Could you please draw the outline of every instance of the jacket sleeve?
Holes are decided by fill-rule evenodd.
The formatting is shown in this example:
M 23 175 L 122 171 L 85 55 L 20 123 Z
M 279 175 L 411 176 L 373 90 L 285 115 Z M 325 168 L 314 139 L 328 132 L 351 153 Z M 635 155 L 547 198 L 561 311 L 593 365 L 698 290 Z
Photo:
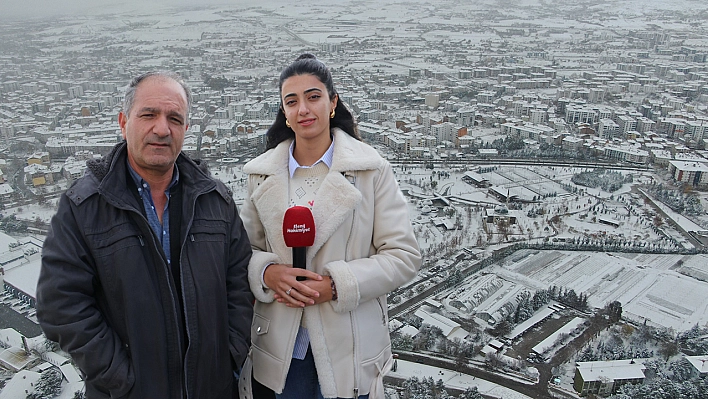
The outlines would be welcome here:
M 272 263 L 282 263 L 279 257 L 275 253 L 267 251 L 267 245 L 265 231 L 261 222 L 254 204 L 251 200 L 252 189 L 254 176 L 249 176 L 249 185 L 248 194 L 241 208 L 241 215 L 253 252 L 248 268 L 248 276 L 251 289 L 257 300 L 266 303 L 274 302 L 274 292 L 262 286 L 262 276 L 266 266 Z
M 248 267 L 252 252 L 247 234 L 242 221 L 237 211 L 235 203 L 231 202 L 233 219 L 231 223 L 231 229 L 229 248 L 227 279 L 227 286 L 229 321 L 229 335 L 231 355 L 238 373 L 245 360 L 250 346 L 250 329 L 253 312 L 253 296 L 248 285 Z
M 49 233 L 44 243 L 40 273 L 37 289 L 37 315 L 40 325 L 48 339 L 58 342 L 63 350 L 69 353 L 78 366 L 85 375 L 86 381 L 96 387 L 105 387 L 107 396 L 121 397 L 128 393 L 134 384 L 133 369 L 126 349 L 118 336 L 107 323 L 101 312 L 101 307 L 96 298 L 100 288 L 94 260 L 83 236 L 82 228 L 78 224 L 74 213 L 79 211 L 67 197 L 63 194 L 56 214 L 52 219 Z
M 420 268 L 421 260 L 418 244 L 413 231 L 408 212 L 408 205 L 399 188 L 389 162 L 384 162 L 379 176 L 374 182 L 374 205 L 372 246 L 375 252 L 371 257 L 345 261 L 336 261 L 328 263 L 325 267 L 325 274 L 329 274 L 336 284 L 338 296 L 338 300 L 331 303 L 335 311 L 342 312 L 354 310 L 363 302 L 372 300 L 388 293 L 413 279 Z

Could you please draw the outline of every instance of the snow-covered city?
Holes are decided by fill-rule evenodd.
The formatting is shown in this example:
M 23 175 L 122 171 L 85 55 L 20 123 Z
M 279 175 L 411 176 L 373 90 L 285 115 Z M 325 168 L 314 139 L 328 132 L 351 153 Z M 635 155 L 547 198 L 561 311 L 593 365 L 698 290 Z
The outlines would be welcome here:
M 242 166 L 265 150 L 265 135 L 279 108 L 278 77 L 281 69 L 303 52 L 313 53 L 331 69 L 340 98 L 356 116 L 360 136 L 390 162 L 407 203 L 424 264 L 414 280 L 388 295 L 388 322 L 395 362 L 384 380 L 387 398 L 708 398 L 708 224 L 708 5 L 701 1 L 541 1 L 345 1 L 328 4 L 305 1 L 155 3 L 67 2 L 62 8 L 43 0 L 9 1 L 0 17 L 0 283 L 0 398 L 84 398 L 84 377 L 69 355 L 44 337 L 36 317 L 36 294 L 44 239 L 61 194 L 86 172 L 86 161 L 106 155 L 122 138 L 117 120 L 129 79 L 149 70 L 173 70 L 187 81 L 194 96 L 182 152 L 207 162 L 212 176 L 225 183 L 239 206 L 247 199 L 247 177 Z

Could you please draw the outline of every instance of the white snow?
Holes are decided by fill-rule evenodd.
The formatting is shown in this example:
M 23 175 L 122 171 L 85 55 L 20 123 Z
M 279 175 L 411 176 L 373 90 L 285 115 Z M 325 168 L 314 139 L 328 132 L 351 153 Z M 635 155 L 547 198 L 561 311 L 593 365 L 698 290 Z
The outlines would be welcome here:
M 397 360 L 398 366 L 396 372 L 389 372 L 389 376 L 407 379 L 415 376 L 419 379 L 431 377 L 436 381 L 443 380 L 445 386 L 463 391 L 470 387 L 476 387 L 481 394 L 491 397 L 510 399 L 530 399 L 530 397 L 499 385 L 470 375 L 460 373 L 447 369 L 420 364 L 401 360 Z

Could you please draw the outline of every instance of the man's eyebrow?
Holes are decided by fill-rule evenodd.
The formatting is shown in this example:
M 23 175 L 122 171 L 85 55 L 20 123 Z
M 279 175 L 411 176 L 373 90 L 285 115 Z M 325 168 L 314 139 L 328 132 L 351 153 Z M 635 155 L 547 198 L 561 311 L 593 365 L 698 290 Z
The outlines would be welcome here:
M 139 108 L 138 112 L 158 113 L 162 113 L 163 112 L 161 109 L 152 107 L 144 107 L 140 109 Z M 173 111 L 171 110 L 166 113 L 169 116 L 178 116 L 183 119 L 185 118 L 184 114 L 178 111 Z
M 177 116 L 183 119 L 185 118 L 185 115 L 182 113 L 178 111 L 168 111 L 167 114 L 169 116 Z
M 138 110 L 139 112 L 143 112 L 158 113 L 159 111 L 159 109 L 152 107 L 143 107 Z

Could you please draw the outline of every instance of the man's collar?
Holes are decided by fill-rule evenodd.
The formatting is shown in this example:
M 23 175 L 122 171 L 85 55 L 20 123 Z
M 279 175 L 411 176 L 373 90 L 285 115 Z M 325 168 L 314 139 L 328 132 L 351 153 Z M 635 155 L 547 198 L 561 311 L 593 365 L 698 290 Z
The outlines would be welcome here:
M 129 172 L 137 187 L 143 187 L 146 185 L 150 187 L 148 183 L 136 172 L 128 160 L 126 158 L 126 162 Z M 175 162 L 171 181 L 170 183 L 165 191 L 168 191 L 179 182 L 179 170 Z

